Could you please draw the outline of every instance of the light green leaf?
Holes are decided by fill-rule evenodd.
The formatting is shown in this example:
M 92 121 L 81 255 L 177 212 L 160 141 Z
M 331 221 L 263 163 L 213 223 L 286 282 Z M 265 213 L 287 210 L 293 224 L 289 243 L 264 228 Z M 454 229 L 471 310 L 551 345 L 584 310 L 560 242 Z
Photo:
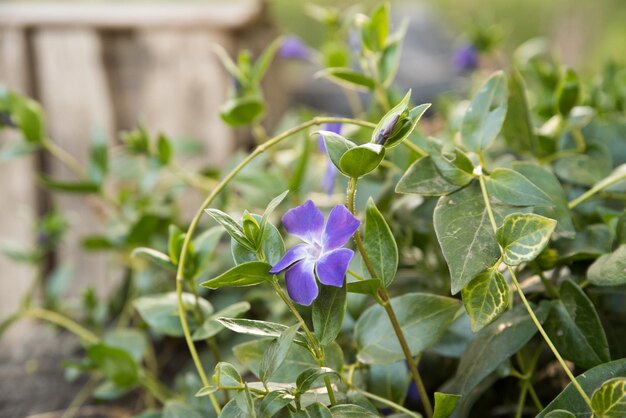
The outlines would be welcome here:
M 345 404 L 341 405 L 337 405 L 330 408 L 331 413 L 333 418 L 378 418 L 380 416 L 363 407 L 357 405 Z
M 429 155 L 436 169 L 445 180 L 454 185 L 461 187 L 466 185 L 474 179 L 473 171 L 474 167 L 471 161 L 464 152 L 457 148 L 452 148 L 446 147 L 445 150 L 443 145 L 433 140 L 427 141 Z
M 154 263 L 159 266 L 163 267 L 171 271 L 176 271 L 176 266 L 172 262 L 170 258 L 165 254 L 153 249 L 144 247 L 138 247 L 133 250 L 130 257 L 135 257 L 142 258 Z
M 112 347 L 102 343 L 98 343 L 87 347 L 87 357 L 96 364 L 99 370 L 106 378 L 110 380 L 118 387 L 123 388 L 127 388 L 136 384 L 139 378 L 139 368 L 138 364 L 131 356 L 128 352 L 120 348 Z
M 587 279 L 593 284 L 599 286 L 618 286 L 626 283 L 626 244 L 622 244 L 614 251 L 608 254 L 601 255 L 589 268 L 587 272 Z
M 496 239 L 501 246 L 503 251 L 503 261 L 510 266 L 515 266 L 535 259 L 548 243 L 550 237 L 556 226 L 555 220 L 534 214 L 511 214 L 506 217 L 496 233 Z
M 378 290 L 381 286 L 380 280 L 376 279 L 369 279 L 367 280 L 362 280 L 351 282 L 347 284 L 347 292 L 352 293 L 357 293 L 370 295 L 375 296 Z
M 509 302 L 509 288 L 503 276 L 495 269 L 495 268 L 491 268 L 484 271 L 477 276 L 464 287 L 462 291 L 463 301 L 467 312 L 470 318 L 471 328 L 473 332 L 477 332 L 494 320 L 507 309 Z
M 270 322 L 257 320 L 230 318 L 217 318 L 217 321 L 230 330 L 237 333 L 265 337 L 279 337 L 288 327 L 281 324 Z M 302 334 L 298 333 L 294 339 L 295 342 L 301 344 L 306 347 L 307 345 L 306 340 Z
M 434 223 L 436 234 L 444 256 L 450 269 L 452 294 L 456 294 L 479 273 L 493 265 L 500 256 L 500 250 L 493 231 L 482 195 L 478 185 L 474 184 L 452 194 L 440 198 L 434 212 Z
M 347 297 L 346 284 L 342 287 L 320 285 L 320 292 L 318 296 L 314 301 L 312 307 L 312 319 L 315 335 L 317 336 L 319 343 L 323 346 L 327 345 L 334 341 L 341 330 L 343 324 L 347 303 Z
M 285 359 L 292 344 L 300 325 L 296 324 L 288 328 L 275 340 L 271 342 L 262 359 L 259 373 L 261 381 L 267 382 L 281 365 Z
M 215 370 L 212 379 L 215 385 L 221 388 L 243 388 L 243 381 L 239 373 L 234 366 L 229 363 L 225 362 L 220 362 L 215 366 Z
M 545 325 L 546 331 L 557 348 L 564 358 L 572 361 L 577 365 L 583 368 L 588 369 L 610 360 L 609 348 L 606 336 L 598 315 L 591 301 L 578 285 L 570 280 L 565 280 L 560 288 L 559 298 L 553 301 L 551 313 Z
M 397 297 L 391 299 L 391 304 L 406 338 L 412 354 L 417 355 L 438 341 L 443 335 L 454 319 L 459 307 L 459 302 L 451 298 L 436 295 L 420 293 L 410 293 L 405 295 Z M 382 306 L 376 305 L 366 310 L 358 320 L 355 326 L 355 337 L 358 347 L 357 359 L 362 362 L 368 364 L 389 364 L 403 359 L 404 355 L 388 318 Z
M 232 126 L 237 127 L 249 124 L 261 117 L 265 111 L 265 106 L 262 98 L 255 95 L 250 96 L 235 98 L 229 100 L 220 107 L 220 116 L 226 123 Z
M 211 289 L 215 289 L 226 286 L 231 287 L 242 287 L 256 285 L 271 280 L 273 276 L 269 272 L 271 265 L 263 262 L 253 261 L 240 264 L 235 266 L 221 275 L 202 283 L 200 285 Z
M 111 347 L 119 348 L 127 352 L 138 364 L 142 359 L 147 347 L 147 340 L 145 335 L 141 330 L 130 328 L 116 328 L 106 333 L 102 339 L 103 343 Z
M 576 416 L 570 412 L 565 410 L 555 410 L 545 415 L 545 418 L 576 418 Z
M 367 91 L 375 89 L 375 81 L 369 77 L 357 72 L 350 68 L 336 67 L 334 68 L 327 68 L 316 73 L 316 77 L 323 77 L 340 85 L 348 88 Z
M 337 169 L 341 170 L 340 159 L 347 151 L 356 147 L 356 144 L 340 135 L 329 131 L 319 131 L 315 133 L 321 135 L 324 141 L 326 149 L 330 159 Z
M 374 268 L 377 277 L 381 282 L 384 287 L 388 287 L 394 279 L 398 266 L 398 248 L 394 237 L 389 227 L 384 218 L 376 206 L 371 196 L 367 201 L 364 241 L 366 252 Z
M 181 337 L 183 333 L 178 314 L 178 299 L 176 291 L 152 296 L 143 296 L 134 300 L 133 304 L 142 318 L 152 330 L 168 336 Z M 187 313 L 187 319 L 192 333 L 197 328 L 198 324 L 192 312 L 196 303 L 196 297 L 190 293 L 183 293 L 182 297 L 184 306 Z M 198 302 L 198 308 L 204 317 L 210 316 L 213 311 L 211 304 L 205 299 L 199 297 Z
M 169 164 L 172 158 L 173 153 L 173 149 L 169 139 L 163 134 L 159 134 L 157 141 L 157 157 L 160 163 L 165 165 Z
M 242 228 L 242 226 L 229 215 L 217 209 L 211 208 L 205 210 L 205 212 L 221 225 L 222 225 L 229 235 L 240 244 L 251 251 L 255 251 L 254 245 L 246 236 Z
M 14 107 L 13 111 L 15 120 L 27 142 L 33 144 L 39 144 L 45 139 L 45 125 L 43 113 L 40 105 L 33 100 L 16 95 L 12 95 Z
M 193 334 L 193 341 L 211 338 L 224 329 L 224 327 L 216 318 L 236 318 L 249 310 L 251 306 L 248 302 L 244 301 L 242 302 L 238 302 L 223 309 L 213 314 L 205 320 L 205 322 L 200 326 L 197 329 Z
M 176 401 L 167 401 L 162 413 L 162 418 L 204 418 L 204 414 L 192 407 L 182 402 Z
M 523 175 L 513 170 L 502 168 L 496 168 L 486 179 L 486 187 L 490 196 L 494 197 L 503 203 L 515 206 L 551 206 L 553 203 L 550 197 Z
M 251 75 L 251 81 L 254 85 L 260 83 L 263 77 L 267 71 L 278 50 L 284 41 L 284 38 L 279 37 L 269 44 L 261 54 L 255 63 Z
M 415 161 L 406 171 L 398 183 L 395 190 L 398 193 L 413 193 L 426 196 L 436 196 L 445 195 L 456 191 L 462 187 L 448 182 L 439 172 L 436 168 L 430 156 L 426 156 Z
M 593 412 L 597 415 L 598 418 L 622 418 L 626 416 L 626 378 L 615 378 L 607 381 L 597 390 L 594 393 L 591 400 Z
M 461 397 L 461 395 L 441 393 L 442 392 L 435 392 L 434 396 L 435 398 L 435 402 L 434 413 L 433 418 L 449 418 L 452 414 L 457 404 Z
M 377 168 L 385 156 L 385 148 L 382 146 L 377 144 L 367 143 L 350 149 L 343 154 L 340 159 L 339 166 L 340 171 L 348 177 L 357 178 L 361 177 Z
M 507 89 L 507 81 L 503 72 L 498 71 L 489 78 L 473 98 L 470 103 L 463 119 L 461 129 L 461 138 L 462 142 L 468 150 L 480 153 L 490 145 L 499 133 L 506 115 L 508 94 Z

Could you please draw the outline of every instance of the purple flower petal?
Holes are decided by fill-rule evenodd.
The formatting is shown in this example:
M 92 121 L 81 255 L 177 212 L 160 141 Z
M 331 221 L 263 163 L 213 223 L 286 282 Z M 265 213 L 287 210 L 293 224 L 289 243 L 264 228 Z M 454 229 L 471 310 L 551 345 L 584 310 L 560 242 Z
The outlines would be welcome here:
M 454 53 L 453 58 L 453 64 L 457 71 L 462 72 L 468 72 L 473 70 L 477 68 L 478 64 L 478 54 L 474 46 L 470 44 L 465 44 L 458 47 Z
M 288 269 L 285 274 L 286 285 L 289 296 L 293 300 L 298 304 L 307 306 L 311 304 L 318 294 L 318 288 L 314 274 L 314 262 L 306 259 L 297 262 Z
M 291 36 L 285 38 L 279 49 L 279 55 L 284 58 L 291 59 L 296 59 L 307 60 L 311 55 L 311 51 L 300 39 L 296 37 Z
M 351 260 L 354 254 L 352 250 L 344 248 L 340 248 L 324 254 L 320 257 L 315 266 L 316 273 L 319 280 L 322 284 L 338 287 L 342 287 L 346 273 Z
M 324 224 L 324 216 L 311 200 L 307 200 L 303 205 L 288 210 L 282 218 L 282 222 L 288 233 L 296 236 L 309 243 L 321 243 L 321 237 Z
M 277 274 L 286 269 L 296 262 L 302 260 L 307 254 L 308 244 L 298 244 L 286 252 L 282 259 L 277 262 L 269 271 L 270 274 Z
M 323 232 L 322 241 L 323 247 L 325 251 L 332 250 L 345 245 L 358 228 L 360 224 L 360 221 L 352 215 L 348 209 L 343 205 L 337 205 L 331 212 Z
M 339 134 L 341 133 L 342 124 L 339 122 L 332 122 L 330 123 L 326 123 L 323 127 L 322 131 L 327 131 Z M 327 153 L 324 140 L 323 135 L 319 135 L 318 138 L 318 147 L 322 153 Z
M 337 168 L 334 165 L 331 161 L 328 161 L 324 176 L 322 180 L 321 185 L 327 195 L 331 195 L 333 193 L 335 184 L 335 179 L 338 172 Z

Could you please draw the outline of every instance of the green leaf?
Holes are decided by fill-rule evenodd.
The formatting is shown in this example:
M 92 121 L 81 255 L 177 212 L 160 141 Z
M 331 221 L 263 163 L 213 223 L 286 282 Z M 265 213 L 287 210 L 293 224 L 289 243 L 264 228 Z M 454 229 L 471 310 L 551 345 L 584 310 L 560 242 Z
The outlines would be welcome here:
M 580 95 L 580 89 L 578 76 L 572 69 L 566 68 L 561 77 L 556 93 L 557 110 L 561 115 L 566 116 L 570 113 L 571 109 L 578 103 Z
M 178 265 L 178 257 L 181 252 L 183 243 L 184 241 L 185 235 L 176 225 L 170 224 L 168 228 L 168 251 L 169 257 L 174 265 Z
M 176 266 L 172 262 L 170 258 L 165 254 L 153 249 L 144 247 L 139 247 L 134 249 L 131 253 L 131 257 L 137 257 L 142 258 L 154 263 L 159 266 L 167 269 L 171 271 L 176 271 Z
M 87 349 L 87 357 L 97 365 L 99 370 L 105 377 L 113 382 L 117 386 L 121 388 L 126 388 L 132 386 L 138 382 L 138 378 L 139 369 L 138 365 L 128 352 L 120 348 L 112 347 L 102 343 L 90 345 Z
M 444 256 L 450 269 L 452 294 L 456 294 L 479 273 L 493 265 L 500 256 L 500 250 L 493 231 L 482 195 L 478 185 L 474 184 L 450 195 L 441 197 L 438 202 L 434 212 L 434 223 L 436 234 Z
M 220 107 L 220 116 L 226 123 L 232 126 L 237 127 L 249 124 L 253 122 L 262 116 L 265 110 L 265 106 L 263 100 L 257 96 L 247 96 L 229 100 Z
M 323 404 L 318 402 L 307 406 L 303 412 L 304 412 L 303 418 L 331 418 L 333 417 L 330 410 Z
M 454 185 L 461 187 L 466 185 L 474 179 L 473 170 L 473 164 L 466 154 L 457 148 L 454 148 L 449 152 L 439 143 L 433 140 L 427 141 L 429 155 L 436 169 L 445 180 Z
M 265 210 L 262 216 L 260 224 L 262 232 L 268 222 L 269 217 L 273 212 L 280 204 L 282 202 L 289 192 L 289 190 L 285 190 L 285 191 L 270 201 Z
M 477 276 L 464 287 L 462 291 L 462 295 L 465 308 L 470 318 L 471 328 L 473 332 L 477 332 L 493 321 L 505 311 L 509 304 L 509 288 L 503 276 L 495 269 L 495 268 L 491 268 L 484 271 Z
M 254 245 L 246 236 L 241 225 L 229 215 L 217 209 L 211 208 L 205 210 L 205 212 L 226 229 L 227 233 L 242 246 L 252 251 L 256 250 Z
M 391 299 L 391 304 L 396 314 L 399 323 L 406 337 L 412 355 L 417 355 L 438 341 L 443 335 L 454 319 L 460 303 L 454 299 L 437 295 L 418 293 L 412 293 Z M 355 326 L 355 337 L 358 347 L 357 359 L 362 362 L 368 364 L 386 364 L 398 361 L 405 358 L 388 317 L 381 305 L 375 305 L 366 310 L 358 320 Z
M 203 324 L 199 326 L 193 334 L 193 341 L 211 338 L 224 329 L 224 327 L 216 318 L 236 318 L 249 310 L 251 306 L 248 302 L 244 301 L 242 302 L 238 302 L 227 307 L 213 314 L 205 320 Z
M 276 323 L 264 321 L 247 319 L 225 318 L 217 318 L 217 321 L 227 328 L 234 332 L 242 334 L 266 337 L 279 337 L 288 327 L 284 325 Z M 306 340 L 302 334 L 298 333 L 294 339 L 294 341 L 305 346 L 307 345 Z
M 156 155 L 160 163 L 164 165 L 168 165 L 172 158 L 173 153 L 173 149 L 171 144 L 168 138 L 163 134 L 159 134 L 157 141 L 157 151 Z
M 569 183 L 585 186 L 592 186 L 601 181 L 611 173 L 612 159 L 607 147 L 602 144 L 594 143 L 587 146 L 584 153 L 575 155 L 567 155 L 557 160 L 554 164 L 554 170 L 557 175 L 565 181 Z
M 448 182 L 439 172 L 436 168 L 430 156 L 426 156 L 419 159 L 412 164 L 406 171 L 398 183 L 395 190 L 398 193 L 412 193 L 427 196 L 439 196 L 448 194 L 456 191 L 463 187 Z
M 134 300 L 133 304 L 142 318 L 152 330 L 168 336 L 181 337 L 183 333 L 178 314 L 178 299 L 176 291 L 152 296 L 143 296 Z M 192 333 L 198 325 L 192 312 L 196 303 L 196 297 L 190 293 L 183 293 L 182 297 L 189 325 Z M 198 298 L 198 307 L 204 317 L 208 317 L 213 311 L 211 304 L 203 298 Z
M 401 361 L 395 363 L 383 365 L 370 365 L 367 377 L 367 387 L 369 392 L 399 404 L 404 404 L 411 380 L 409 374 L 405 361 Z
M 275 340 L 271 342 L 262 359 L 259 372 L 260 380 L 267 383 L 271 377 L 282 364 L 286 357 L 295 337 L 300 325 L 296 324 L 288 328 Z
M 560 298 L 553 302 L 551 313 L 545 325 L 545 329 L 553 342 L 563 357 L 574 362 L 578 366 L 588 369 L 610 360 L 609 348 L 606 336 L 598 315 L 591 301 L 578 285 L 570 280 L 565 280 L 561 286 L 559 294 Z
M 523 305 L 518 305 L 506 312 L 495 321 L 481 330 L 469 344 L 460 360 L 451 390 L 464 396 L 470 393 L 473 389 L 493 372 L 505 361 L 523 347 L 537 332 L 537 328 L 526 311 Z M 540 322 L 544 322 L 549 312 L 547 304 L 542 304 L 537 308 L 533 308 Z
M 330 368 L 326 367 L 317 367 L 308 369 L 299 374 L 296 380 L 297 391 L 300 393 L 305 393 L 310 389 L 322 378 L 328 377 L 329 378 L 337 379 L 341 376 L 334 370 Z
M 622 244 L 614 251 L 608 254 L 601 255 L 589 268 L 587 272 L 587 279 L 593 284 L 599 286 L 618 286 L 626 283 L 626 244 Z
M 545 415 L 545 418 L 576 418 L 576 416 L 570 412 L 565 410 L 555 410 Z
M 549 206 L 553 203 L 550 197 L 523 175 L 518 172 L 509 169 L 501 168 L 496 168 L 486 179 L 486 187 L 490 196 L 494 197 L 503 203 L 515 206 Z
M 508 97 L 506 77 L 503 72 L 499 71 L 491 76 L 472 99 L 464 116 L 461 128 L 461 138 L 462 142 L 468 150 L 480 153 L 490 145 L 499 133 L 505 118 L 507 110 L 507 99 Z
M 555 220 L 534 214 L 511 214 L 506 217 L 496 233 L 496 239 L 502 248 L 503 254 L 503 261 L 510 266 L 516 266 L 522 263 L 534 260 L 545 247 L 547 245 L 551 235 L 555 228 L 557 222 Z
M 369 77 L 355 71 L 350 68 L 338 67 L 333 68 L 327 68 L 316 73 L 316 77 L 324 77 L 342 86 L 349 88 L 368 91 L 374 89 L 376 84 L 374 80 Z
M 394 237 L 389 227 L 384 218 L 376 206 L 373 199 L 370 197 L 367 202 L 364 241 L 364 246 L 378 278 L 384 287 L 388 287 L 394 279 L 398 266 L 398 248 Z
M 162 414 L 162 418 L 202 418 L 205 416 L 199 410 L 188 405 L 182 402 L 176 401 L 167 401 L 163 410 Z
M 609 363 L 605 363 L 588 370 L 584 373 L 575 378 L 587 395 L 591 396 L 594 391 L 602 386 L 603 383 L 610 379 L 617 378 L 626 378 L 626 359 L 621 359 Z M 576 416 L 591 417 L 591 412 L 585 402 L 581 397 L 575 387 L 570 383 L 546 408 L 537 415 L 537 418 L 546 418 L 549 413 L 556 410 L 566 410 L 572 413 Z
M 383 146 L 376 144 L 369 143 L 357 146 L 346 151 L 341 157 L 339 161 L 339 170 L 348 177 L 357 178 L 361 177 L 377 168 L 385 156 L 385 149 Z
M 216 385 L 220 388 L 243 388 L 243 381 L 239 373 L 234 366 L 229 363 L 225 362 L 220 362 L 215 366 L 215 370 L 212 379 L 215 385 Z
M 347 151 L 356 147 L 356 144 L 340 135 L 329 131 L 318 131 L 314 133 L 321 135 L 324 141 L 325 146 L 330 159 L 337 169 L 341 170 L 340 163 L 341 158 Z
M 461 395 L 441 393 L 436 391 L 434 395 L 435 401 L 434 413 L 433 418 L 449 418 L 452 414 L 457 404 L 461 397 Z
M 220 389 L 216 386 L 212 385 L 208 386 L 205 386 L 196 392 L 194 396 L 197 397 L 203 397 L 216 392 L 216 391 Z
M 273 276 L 269 272 L 272 266 L 264 262 L 252 261 L 241 264 L 235 266 L 229 270 L 217 277 L 201 283 L 201 286 L 211 289 L 215 289 L 226 286 L 233 287 L 242 287 L 255 285 L 269 281 Z
M 266 73 L 278 50 L 282 44 L 284 40 L 281 36 L 267 46 L 256 61 L 252 70 L 251 77 L 251 81 L 254 85 L 260 83 L 263 77 Z
M 352 293 L 356 293 L 365 294 L 373 296 L 377 294 L 378 289 L 381 287 L 381 283 L 379 279 L 370 279 L 366 280 L 362 280 L 351 282 L 347 284 L 347 292 Z
M 383 86 L 388 87 L 393 81 L 397 73 L 399 66 L 402 47 L 402 39 L 396 39 L 388 44 L 383 50 L 378 65 L 380 76 Z
M 43 112 L 40 105 L 36 102 L 30 99 L 13 95 L 13 114 L 15 121 L 19 127 L 26 141 L 33 144 L 39 144 L 45 139 L 45 126 Z
M 138 363 L 142 360 L 143 356 L 146 351 L 148 342 L 143 332 L 137 329 L 127 328 L 116 328 L 106 333 L 102 339 L 103 343 L 110 347 L 119 348 L 127 352 Z
M 347 303 L 347 299 L 346 284 L 342 287 L 320 285 L 320 292 L 318 296 L 314 301 L 312 305 L 312 319 L 315 335 L 317 336 L 319 343 L 323 346 L 327 345 L 334 341 L 341 330 L 344 319 Z
M 378 415 L 363 407 L 357 405 L 345 404 L 337 405 L 330 408 L 331 413 L 333 418 L 378 418 Z
M 368 33 L 366 46 L 374 51 L 379 51 L 385 46 L 387 38 L 389 34 L 389 11 L 390 7 L 388 2 L 384 2 L 377 7 L 371 14 L 367 29 Z
M 83 193 L 88 194 L 100 192 L 101 184 L 91 181 L 68 181 L 56 180 L 44 175 L 40 175 L 38 179 L 42 186 L 49 189 L 61 192 L 76 193 Z
M 273 391 L 268 394 L 264 396 L 258 408 L 258 416 L 263 418 L 268 417 L 274 417 L 281 410 L 293 401 L 295 398 L 294 396 L 288 393 Z
M 108 170 L 108 146 L 106 137 L 104 132 L 98 131 L 92 136 L 89 152 L 90 153 L 89 160 L 89 164 L 87 170 L 89 180 L 93 182 L 101 185 L 103 182 Z
M 284 242 L 280 233 L 274 225 L 268 222 L 264 226 L 260 240 L 260 251 L 265 258 L 265 261 L 272 265 L 276 264 L 282 257 L 285 252 Z M 231 251 L 236 264 L 257 261 L 259 257 L 257 251 L 253 251 L 243 246 L 233 239 L 231 242 Z M 262 222 L 262 217 L 255 214 L 251 216 L 258 222 Z
M 530 162 L 517 162 L 513 164 L 514 170 L 522 174 L 536 186 L 543 191 L 544 194 L 550 198 L 551 202 L 549 206 L 539 206 L 533 209 L 535 213 L 557 220 L 557 225 L 555 231 L 555 236 L 570 237 L 574 237 L 575 235 L 571 212 L 568 206 L 568 201 L 566 195 L 560 182 L 552 172 L 545 168 Z
M 592 408 L 595 414 L 600 418 L 623 418 L 626 414 L 626 378 L 615 378 L 607 381 L 597 390 L 593 394 L 591 401 Z
M 506 117 L 503 124 L 502 133 L 509 147 L 516 152 L 523 152 L 528 151 L 537 156 L 540 149 L 536 135 L 532 123 L 532 118 L 525 91 L 525 87 L 523 79 L 519 71 L 513 68 L 508 75 L 508 92 L 509 92 Z

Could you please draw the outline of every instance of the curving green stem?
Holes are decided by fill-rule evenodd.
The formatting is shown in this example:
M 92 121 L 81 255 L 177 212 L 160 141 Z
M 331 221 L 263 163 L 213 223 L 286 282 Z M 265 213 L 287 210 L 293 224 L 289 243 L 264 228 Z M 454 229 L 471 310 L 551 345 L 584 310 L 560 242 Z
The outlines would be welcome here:
M 98 336 L 89 330 L 85 328 L 76 322 L 64 316 L 52 311 L 40 308 L 31 308 L 23 313 L 23 316 L 27 316 L 47 321 L 62 327 L 71 332 L 86 342 L 92 344 L 96 344 L 99 340 Z
M 210 385 L 194 344 L 186 317 L 182 298 L 183 292 L 184 273 L 191 239 L 205 210 L 233 178 L 249 163 L 260 154 L 289 137 L 310 127 L 326 123 L 341 123 L 361 126 L 373 129 L 376 125 L 369 122 L 350 118 L 328 117 L 318 117 L 294 127 L 272 138 L 260 145 L 225 176 L 215 187 L 202 204 L 194 216 L 186 232 L 180 254 L 176 277 L 176 288 L 178 304 L 178 313 L 186 342 L 196 369 L 204 386 Z M 210 397 L 215 410 L 219 413 L 221 409 L 212 393 Z
M 529 303 L 517 279 L 514 269 L 508 265 L 507 267 L 514 285 L 527 311 L 536 327 L 555 356 L 571 382 L 590 409 L 591 411 L 591 401 L 574 376 L 541 324 Z M 484 176 L 479 169 L 480 174 L 478 178 L 484 201 L 491 224 L 495 233 L 497 230 L 497 224 L 492 209 L 485 183 Z
M 580 204 L 597 193 L 622 180 L 626 179 L 626 171 L 625 171 L 619 175 L 612 175 L 607 177 L 600 181 L 590 189 L 568 203 L 568 208 L 572 209 Z
M 377 293 L 377 298 L 379 302 L 383 307 L 391 323 L 408 365 L 412 377 L 415 382 L 423 404 L 427 417 L 431 418 L 433 415 L 433 410 L 431 402 L 420 374 L 417 368 L 417 364 L 412 355 L 405 336 L 392 306 L 390 300 L 387 290 L 382 286 Z M 357 230 L 354 235 L 354 240 L 369 273 L 373 277 L 377 276 L 376 271 L 370 259 L 367 254 L 359 231 Z M 347 205 L 349 210 L 356 215 L 355 199 L 357 182 L 357 178 L 351 178 L 348 183 L 347 198 Z

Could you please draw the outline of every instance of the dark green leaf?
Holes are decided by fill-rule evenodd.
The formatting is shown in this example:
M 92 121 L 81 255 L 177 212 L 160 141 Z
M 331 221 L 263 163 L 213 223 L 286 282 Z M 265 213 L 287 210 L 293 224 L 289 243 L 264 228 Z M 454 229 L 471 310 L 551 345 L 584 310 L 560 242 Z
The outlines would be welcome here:
M 447 181 L 439 172 L 436 168 L 430 156 L 426 156 L 415 161 L 406 171 L 398 183 L 395 190 L 398 193 L 413 193 L 428 196 L 436 196 L 445 195 L 456 191 L 462 187 L 453 184 Z
M 576 378 L 576 379 L 587 395 L 591 396 L 596 389 L 600 388 L 603 383 L 610 379 L 617 378 L 626 378 L 626 359 L 621 359 L 609 363 L 605 363 L 588 370 Z M 546 408 L 537 415 L 537 418 L 546 418 L 549 413 L 556 410 L 566 410 L 578 417 L 591 417 L 591 412 L 574 386 L 570 383 Z
M 472 331 L 477 332 L 490 323 L 506 310 L 509 304 L 509 288 L 504 278 L 495 268 L 491 268 L 484 271 L 469 282 L 462 290 L 463 301 L 470 320 Z
M 601 181 L 611 173 L 611 156 L 606 146 L 599 144 L 591 144 L 587 146 L 584 154 L 571 155 L 565 156 L 557 160 L 554 165 L 554 170 L 557 175 L 565 181 L 571 183 L 586 186 L 592 186 Z
M 438 202 L 434 212 L 434 224 L 437 237 L 450 270 L 452 294 L 456 294 L 479 273 L 493 265 L 500 256 L 500 250 L 490 223 L 484 200 L 478 185 L 474 184 L 450 195 L 441 197 Z
M 281 365 L 287 356 L 300 325 L 296 324 L 288 328 L 275 340 L 271 342 L 262 359 L 259 371 L 259 376 L 262 382 L 268 382 L 272 376 Z
M 391 304 L 406 338 L 412 354 L 417 355 L 438 341 L 452 322 L 459 308 L 459 302 L 454 299 L 436 295 L 419 293 L 412 293 L 391 299 Z M 403 359 L 404 355 L 392 327 L 391 323 L 382 306 L 376 305 L 371 307 L 362 314 L 355 326 L 355 337 L 359 350 L 357 356 L 360 361 L 367 364 L 389 364 Z
M 577 74 L 572 69 L 568 68 L 563 73 L 556 92 L 557 105 L 557 109 L 560 114 L 566 116 L 570 113 L 571 109 L 578 103 L 580 92 L 579 80 Z
M 515 206 L 551 206 L 553 203 L 550 197 L 523 175 L 513 170 L 502 168 L 496 168 L 486 179 L 486 187 L 490 196 L 494 197 L 503 203 Z
M 411 380 L 409 374 L 405 361 L 401 361 L 395 363 L 383 365 L 371 365 L 367 377 L 368 391 L 386 399 L 402 405 L 403 404 L 409 388 L 409 384 Z
M 237 265 L 216 278 L 211 279 L 200 284 L 203 286 L 212 289 L 216 289 L 224 286 L 235 287 L 241 287 L 250 286 L 266 282 L 272 279 L 272 275 L 268 273 L 272 265 L 262 262 L 252 261 Z
M 508 108 L 505 120 L 504 120 L 502 132 L 508 146 L 513 150 L 519 152 L 523 152 L 528 151 L 535 155 L 538 155 L 539 147 L 532 122 L 530 109 L 526 95 L 524 82 L 518 70 L 512 69 L 508 76 Z
M 88 176 L 89 180 L 100 185 L 103 182 L 108 170 L 108 146 L 106 137 L 104 133 L 99 131 L 93 135 L 89 151 L 90 153 L 88 169 Z
M 378 418 L 379 416 L 369 410 L 357 405 L 343 404 L 341 405 L 337 405 L 330 408 L 331 413 L 333 418 Z
M 101 187 L 101 184 L 90 181 L 68 181 L 56 180 L 44 175 L 40 175 L 38 179 L 42 186 L 52 190 L 71 193 L 84 193 L 88 194 L 93 193 L 98 193 Z
M 299 374 L 296 380 L 297 391 L 300 393 L 305 393 L 314 386 L 316 382 L 326 377 L 334 379 L 338 379 L 339 375 L 336 371 L 330 368 L 326 367 L 317 367 L 308 369 Z
M 87 348 L 87 355 L 97 366 L 100 372 L 117 386 L 122 388 L 126 388 L 132 386 L 137 383 L 139 368 L 135 360 L 124 349 L 109 346 L 102 343 L 98 343 Z
M 565 410 L 555 410 L 545 415 L 545 418 L 576 418 L 576 416 L 570 412 Z
M 377 277 L 381 282 L 384 287 L 388 287 L 394 279 L 398 266 L 398 248 L 394 237 L 384 218 L 376 206 L 371 196 L 367 201 L 364 241 L 366 252 L 374 268 Z
M 170 224 L 168 230 L 168 251 L 169 257 L 174 265 L 178 265 L 178 257 L 181 252 L 184 239 L 185 235 L 176 225 Z
M 590 282 L 598 286 L 617 286 L 626 283 L 626 244 L 622 244 L 613 252 L 600 256 L 589 268 L 587 272 L 587 277 Z
M 468 150 L 480 153 L 490 145 L 499 133 L 505 118 L 507 110 L 507 100 L 508 96 L 507 87 L 507 81 L 504 74 L 500 71 L 493 74 L 485 83 L 473 98 L 469 105 L 462 122 L 461 133 L 462 142 Z
M 578 366 L 588 369 L 610 360 L 609 348 L 605 333 L 597 313 L 592 302 L 582 290 L 572 281 L 566 279 L 561 286 L 559 294 L 560 298 L 554 301 L 550 315 L 545 325 L 546 330 L 551 339 L 563 357 L 574 362 Z
M 363 176 L 378 167 L 385 155 L 385 148 L 382 146 L 377 144 L 367 143 L 347 150 L 341 157 L 339 161 L 339 168 L 342 173 L 349 177 L 358 178 Z
M 369 279 L 367 280 L 362 280 L 351 282 L 347 284 L 347 291 L 350 293 L 357 293 L 370 295 L 375 296 L 378 290 L 381 286 L 380 280 L 376 279 Z
M 496 239 L 502 248 L 503 254 L 503 261 L 510 266 L 515 266 L 525 262 L 534 260 L 545 247 L 549 241 L 550 237 L 556 226 L 555 220 L 534 214 L 516 214 L 514 213 L 507 216 L 496 232 Z
M 312 307 L 312 319 L 314 330 L 320 344 L 324 346 L 333 342 L 341 330 L 345 314 L 347 304 L 346 285 L 342 287 L 320 285 L 320 292 L 318 296 L 314 301 Z
M 441 393 L 442 392 L 435 392 L 434 396 L 435 398 L 435 402 L 434 413 L 433 418 L 449 418 L 452 414 L 458 402 L 461 397 L 461 395 Z
M 332 415 L 329 409 L 324 405 L 320 403 L 313 403 L 315 404 L 308 405 L 305 409 L 305 413 L 307 418 L 332 418 Z
M 294 400 L 294 396 L 288 393 L 281 392 L 277 391 L 272 391 L 262 399 L 258 408 L 258 416 L 264 418 L 274 417 L 281 410 L 289 404 Z

